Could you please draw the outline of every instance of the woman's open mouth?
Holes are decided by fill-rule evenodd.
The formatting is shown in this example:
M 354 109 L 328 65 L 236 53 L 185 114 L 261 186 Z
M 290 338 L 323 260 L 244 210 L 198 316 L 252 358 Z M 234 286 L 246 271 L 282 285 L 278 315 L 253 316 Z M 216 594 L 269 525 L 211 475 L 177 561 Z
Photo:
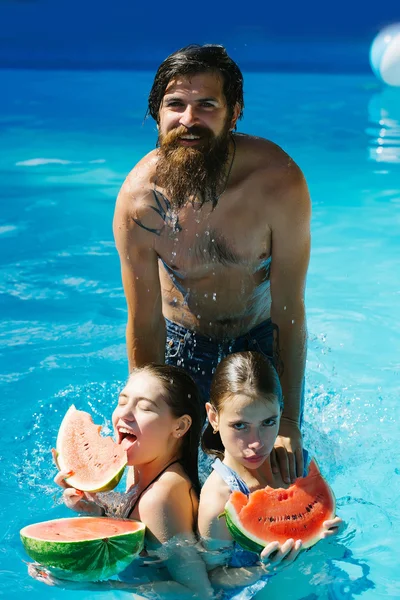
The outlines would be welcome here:
M 121 444 L 124 449 L 126 450 L 136 441 L 137 437 L 132 431 L 126 428 L 122 427 L 121 427 L 119 428 L 118 429 L 118 444 Z

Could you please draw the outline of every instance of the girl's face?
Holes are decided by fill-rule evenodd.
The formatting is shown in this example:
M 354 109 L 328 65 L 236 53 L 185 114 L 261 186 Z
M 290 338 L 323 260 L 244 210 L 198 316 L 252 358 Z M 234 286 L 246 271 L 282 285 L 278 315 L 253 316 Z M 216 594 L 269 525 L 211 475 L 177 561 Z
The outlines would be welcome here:
M 161 456 L 166 455 L 174 449 L 178 441 L 185 434 L 191 423 L 190 417 L 186 415 L 178 418 L 174 417 L 164 398 L 166 393 L 163 385 L 156 376 L 145 372 L 140 372 L 131 376 L 125 387 L 119 395 L 118 405 L 112 414 L 112 421 L 117 441 L 127 453 L 128 465 L 138 465 L 152 462 Z
M 257 469 L 271 453 L 278 433 L 281 411 L 277 396 L 272 395 L 267 399 L 257 400 L 242 393 L 225 401 L 218 415 L 209 403 L 207 407 L 209 419 L 214 428 L 218 427 L 222 442 L 225 448 L 225 453 L 248 469 Z

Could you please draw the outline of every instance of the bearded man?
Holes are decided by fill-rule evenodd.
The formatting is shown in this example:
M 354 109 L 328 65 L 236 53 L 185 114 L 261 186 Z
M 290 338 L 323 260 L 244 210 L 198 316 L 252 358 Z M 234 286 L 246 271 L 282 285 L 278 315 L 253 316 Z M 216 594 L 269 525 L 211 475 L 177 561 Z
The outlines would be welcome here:
M 211 378 L 220 359 L 228 353 L 246 350 L 261 351 L 272 359 L 279 372 L 284 396 L 284 409 L 275 448 L 271 456 L 273 472 L 280 470 L 285 481 L 290 482 L 303 473 L 301 426 L 306 345 L 304 294 L 310 247 L 310 201 L 307 186 L 299 168 L 281 148 L 266 139 L 235 133 L 237 121 L 243 112 L 243 79 L 239 68 L 220 45 L 191 45 L 170 55 L 159 67 L 149 97 L 149 113 L 156 120 L 159 134 L 157 148 L 145 156 L 129 174 L 118 195 L 114 219 L 114 233 L 121 264 L 123 284 L 128 307 L 127 348 L 130 369 L 150 363 L 167 362 L 185 367 L 197 381 L 207 401 Z M 259 431 L 250 431 L 250 443 L 255 453 L 263 453 Z

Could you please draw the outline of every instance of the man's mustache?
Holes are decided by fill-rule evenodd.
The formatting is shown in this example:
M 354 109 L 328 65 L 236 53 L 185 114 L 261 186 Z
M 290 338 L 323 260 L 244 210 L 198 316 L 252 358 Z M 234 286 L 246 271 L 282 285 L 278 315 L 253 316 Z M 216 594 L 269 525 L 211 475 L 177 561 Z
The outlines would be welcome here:
M 183 126 L 179 126 L 161 137 L 161 141 L 162 145 L 169 145 L 174 144 L 177 140 L 183 136 L 190 135 L 198 136 L 204 139 L 210 139 L 214 137 L 213 133 L 210 129 L 198 126 L 194 126 L 189 128 Z

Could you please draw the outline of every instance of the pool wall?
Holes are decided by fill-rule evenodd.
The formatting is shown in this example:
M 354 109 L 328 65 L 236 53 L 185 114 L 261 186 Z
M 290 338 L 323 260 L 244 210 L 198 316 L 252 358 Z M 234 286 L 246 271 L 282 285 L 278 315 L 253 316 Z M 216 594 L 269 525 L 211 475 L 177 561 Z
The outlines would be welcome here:
M 368 51 L 372 39 L 383 26 L 400 20 L 399 0 L 369 3 L 368 7 L 355 0 L 338 0 L 329 4 L 311 0 L 304 2 L 247 2 L 241 5 L 235 2 L 224 2 L 208 4 L 185 3 L 181 5 L 115 0 L 107 2 L 72 0 L 0 0 L 0 67 L 57 68 L 116 68 L 153 69 L 167 54 L 189 43 L 222 43 L 245 70 L 289 70 L 335 72 L 364 72 L 369 70 Z

